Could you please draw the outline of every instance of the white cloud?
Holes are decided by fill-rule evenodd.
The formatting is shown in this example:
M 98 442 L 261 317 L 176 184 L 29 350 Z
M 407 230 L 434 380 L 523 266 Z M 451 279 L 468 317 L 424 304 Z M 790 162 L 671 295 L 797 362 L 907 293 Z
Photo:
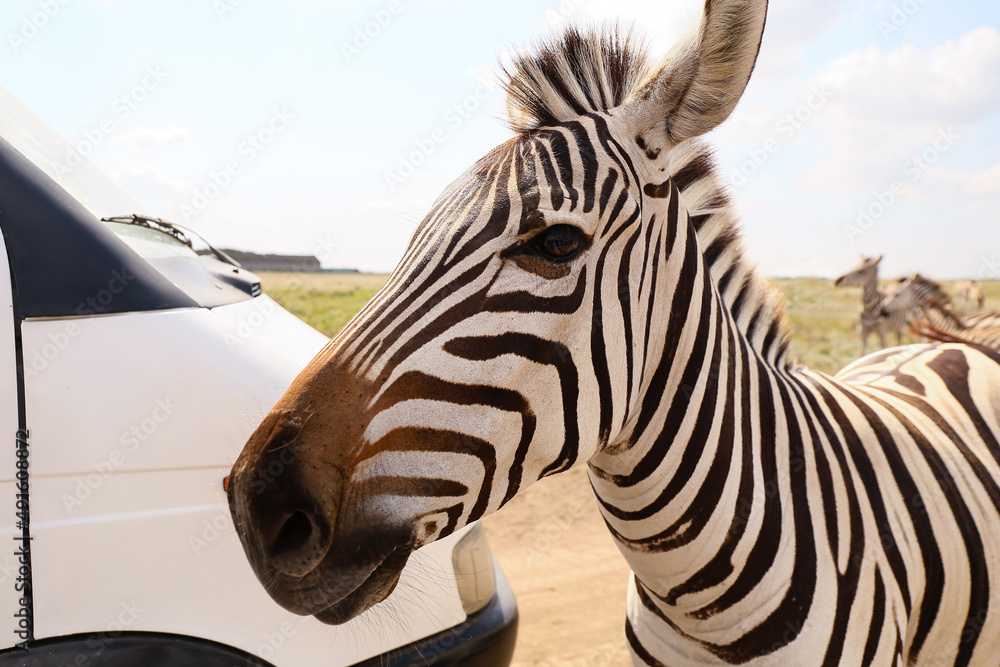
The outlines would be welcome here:
M 230 198 L 190 225 L 214 245 L 239 249 L 266 249 L 270 252 L 315 255 L 327 268 L 357 268 L 365 271 L 390 272 L 402 256 L 409 239 L 426 209 L 425 203 L 402 199 L 375 201 L 329 201 L 296 218 L 294 236 L 288 234 L 288 216 L 286 202 L 264 199 Z M 256 224 L 247 224 L 256 218 Z M 262 217 L 268 223 L 260 223 Z
M 971 206 L 995 219 L 1000 217 L 1000 163 L 980 171 L 973 172 L 937 167 L 928 169 L 920 186 L 913 195 L 914 200 L 922 203 L 959 202 L 965 207 Z
M 110 140 L 122 153 L 137 156 L 149 156 L 168 150 L 183 150 L 195 146 L 187 129 L 177 125 L 171 125 L 166 127 L 159 128 L 139 127 L 131 131 L 112 135 Z
M 950 40 L 929 51 L 923 51 L 912 45 L 886 52 L 876 46 L 859 49 L 834 60 L 816 75 L 815 81 L 824 82 L 837 91 L 836 100 L 858 119 L 895 123 L 974 123 L 996 113 L 1000 107 L 1000 32 L 991 27 L 982 27 L 964 34 L 956 41 Z
M 804 68 L 804 62 L 801 55 L 802 47 L 812 41 L 840 18 L 840 2 L 828 0 L 786 0 L 780 4 L 770 3 L 765 31 L 753 81 L 758 84 L 776 79 L 783 80 Z
M 843 157 L 854 156 L 858 158 L 881 153 L 880 162 L 900 165 L 938 129 L 975 123 L 998 113 L 1000 104 L 1000 31 L 985 26 L 926 51 L 909 45 L 887 52 L 874 45 L 836 58 L 809 79 L 788 77 L 778 86 L 756 87 L 752 84 L 765 68 L 758 68 L 743 101 L 719 133 L 724 140 L 753 146 L 771 138 L 785 144 L 799 142 L 799 129 L 826 126 L 825 147 Z M 785 40 L 790 49 L 795 40 Z
M 552 17 L 560 15 L 588 21 L 608 21 L 635 26 L 640 34 L 650 39 L 652 55 L 657 58 L 665 54 L 684 33 L 699 20 L 705 4 L 703 0 L 677 0 L 670 2 L 662 0 L 560 0 L 557 8 L 544 14 L 552 24 Z M 840 18 L 840 3 L 827 0 L 785 0 L 778 6 L 773 3 L 768 13 L 766 29 L 756 78 L 782 78 L 796 70 L 801 64 L 800 49 Z
M 888 52 L 873 45 L 834 59 L 811 79 L 812 85 L 820 85 L 832 91 L 829 107 L 825 109 L 819 137 L 810 148 L 820 157 L 816 168 L 800 175 L 799 183 L 821 193 L 874 193 L 899 181 L 908 186 L 920 181 L 919 187 L 907 187 L 905 197 L 915 201 L 916 193 L 927 186 L 923 178 L 931 168 L 949 165 L 951 147 L 975 141 L 977 124 L 1000 112 L 1000 32 L 988 27 L 977 29 L 925 51 L 910 44 Z
M 189 202 L 195 192 L 195 186 L 189 181 L 173 177 L 158 167 L 150 164 L 128 165 L 105 169 L 109 176 L 130 195 L 149 209 L 143 212 L 154 216 L 178 219 L 179 204 Z
M 703 0 L 676 0 L 670 3 L 659 0 L 562 0 L 557 11 L 562 12 L 576 21 L 595 23 L 616 23 L 624 27 L 634 26 L 638 35 L 649 40 L 651 57 L 656 60 L 663 56 L 686 31 L 698 20 L 704 4 Z M 575 5 L 576 11 L 567 11 Z
M 816 168 L 801 175 L 799 181 L 816 191 L 826 193 L 864 193 L 888 187 L 895 181 L 912 181 L 915 162 L 928 147 L 933 148 L 940 129 L 947 134 L 948 128 L 938 128 L 932 125 L 902 125 L 856 118 L 841 107 L 833 107 L 828 111 L 819 136 L 812 148 L 820 158 Z M 938 151 L 938 159 L 948 150 Z M 959 132 L 957 141 L 961 141 L 963 135 Z

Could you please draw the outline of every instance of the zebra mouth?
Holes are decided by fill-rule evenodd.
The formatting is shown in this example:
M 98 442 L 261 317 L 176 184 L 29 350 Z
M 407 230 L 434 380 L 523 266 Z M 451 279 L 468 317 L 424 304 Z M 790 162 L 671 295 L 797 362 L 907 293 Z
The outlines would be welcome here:
M 313 615 L 318 620 L 329 625 L 339 625 L 347 622 L 358 616 L 386 598 L 392 593 L 399 581 L 401 573 L 412 550 L 411 546 L 402 546 L 396 548 L 352 591 L 338 601 Z

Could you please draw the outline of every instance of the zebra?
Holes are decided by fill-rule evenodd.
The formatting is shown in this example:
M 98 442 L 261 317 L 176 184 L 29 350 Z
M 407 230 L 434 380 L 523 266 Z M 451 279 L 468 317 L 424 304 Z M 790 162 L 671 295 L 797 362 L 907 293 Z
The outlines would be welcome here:
M 928 302 L 934 309 L 924 309 L 920 315 L 914 317 L 910 324 L 913 331 L 927 340 L 946 342 L 960 342 L 973 345 L 978 345 L 1000 350 L 1000 313 L 992 312 L 961 316 L 954 313 L 946 306 L 938 303 L 932 297 Z
M 948 342 L 960 342 L 972 345 L 979 345 L 1000 351 L 1000 323 L 989 326 L 963 326 L 960 319 L 957 325 L 955 321 L 942 318 L 933 318 L 928 315 L 915 318 L 911 326 L 915 333 L 929 340 Z
M 657 65 L 631 32 L 572 28 L 513 58 L 506 87 L 513 138 L 487 154 L 443 192 L 415 231 L 400 263 L 384 287 L 305 369 L 254 432 L 233 467 L 227 494 L 236 528 L 257 578 L 279 605 L 330 624 L 344 623 L 389 596 L 411 552 L 497 510 L 538 479 L 585 465 L 605 523 L 630 567 L 624 635 L 635 665 L 880 665 L 995 664 L 1000 644 L 1000 353 L 956 343 L 897 347 L 855 362 L 835 377 L 803 368 L 792 352 L 783 299 L 746 258 L 734 211 L 701 136 L 727 118 L 747 85 L 763 33 L 767 0 L 707 0 L 697 26 Z
M 858 331 L 861 343 L 861 357 L 867 353 L 867 341 L 871 333 L 875 332 L 879 339 L 880 347 L 885 349 L 887 334 L 895 333 L 897 346 L 902 344 L 902 335 L 906 322 L 906 312 L 902 312 L 902 317 L 887 317 L 883 307 L 888 299 L 892 297 L 895 291 L 892 282 L 884 289 L 879 286 L 878 269 L 882 256 L 874 257 L 862 257 L 862 262 L 849 272 L 837 278 L 834 283 L 834 287 L 862 287 L 862 303 L 858 310 L 859 316 Z
M 994 312 L 960 316 L 951 309 L 951 301 L 940 285 L 917 274 L 910 277 L 900 280 L 893 295 L 885 297 L 880 314 L 889 321 L 890 328 L 900 321 L 908 325 L 918 335 L 928 340 L 983 345 L 1000 350 L 1000 313 Z
M 978 328 L 982 329 L 991 328 L 1000 328 L 1000 312 L 993 311 L 993 312 L 982 313 L 974 315 L 966 315 L 961 318 L 965 328 Z
M 936 309 L 946 316 L 961 324 L 949 309 L 950 298 L 939 284 L 925 278 L 918 273 L 905 278 L 899 279 L 885 295 L 879 313 L 880 320 L 884 321 L 883 330 L 901 332 L 910 322 L 913 315 L 920 313 L 926 315 L 930 309 Z
M 953 299 L 956 305 L 967 311 L 981 311 L 985 304 L 985 300 L 983 291 L 978 281 L 972 280 L 963 280 L 955 283 L 952 289 Z

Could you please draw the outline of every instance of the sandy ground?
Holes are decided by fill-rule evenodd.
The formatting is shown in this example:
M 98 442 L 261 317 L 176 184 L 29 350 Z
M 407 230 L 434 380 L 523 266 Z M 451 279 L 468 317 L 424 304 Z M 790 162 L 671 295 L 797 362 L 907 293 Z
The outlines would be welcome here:
M 545 479 L 523 491 L 502 509 L 484 520 L 491 547 L 507 576 L 517 599 L 520 616 L 517 645 L 512 665 L 516 667 L 541 666 L 601 667 L 632 665 L 624 640 L 625 598 L 629 570 L 601 519 L 585 470 L 574 469 L 566 473 Z

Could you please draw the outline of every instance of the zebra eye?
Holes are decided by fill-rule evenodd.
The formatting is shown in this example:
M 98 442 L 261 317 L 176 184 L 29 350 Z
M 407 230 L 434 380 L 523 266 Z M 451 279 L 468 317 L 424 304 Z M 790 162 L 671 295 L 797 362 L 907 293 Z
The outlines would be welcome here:
M 552 260 L 563 261 L 570 259 L 583 247 L 583 235 L 577 228 L 570 225 L 560 224 L 548 228 L 533 239 L 530 245 L 534 251 Z

